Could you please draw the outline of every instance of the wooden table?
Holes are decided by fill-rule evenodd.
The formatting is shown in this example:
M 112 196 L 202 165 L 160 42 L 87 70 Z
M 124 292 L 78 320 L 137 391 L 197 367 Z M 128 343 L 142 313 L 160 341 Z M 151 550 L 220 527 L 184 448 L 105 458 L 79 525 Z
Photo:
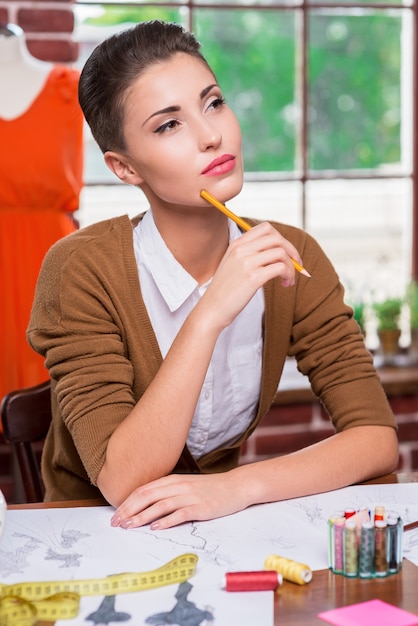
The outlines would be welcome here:
M 324 611 L 378 598 L 393 605 L 416 614 L 418 623 L 418 567 L 404 559 L 402 570 L 398 573 L 382 579 L 363 580 L 358 578 L 349 579 L 341 575 L 334 574 L 328 570 L 315 571 L 311 583 L 301 586 L 285 581 L 275 594 L 274 605 L 274 626 L 313 626 L 317 624 L 323 626 L 327 623 L 317 617 L 318 613 Z M 401 474 L 392 474 L 368 481 L 364 484 L 389 484 L 411 482 L 418 482 L 418 472 Z M 77 506 L 94 506 L 99 504 L 95 501 L 77 501 L 73 502 L 44 503 L 11 505 L 9 509 L 36 508 L 47 508 Z

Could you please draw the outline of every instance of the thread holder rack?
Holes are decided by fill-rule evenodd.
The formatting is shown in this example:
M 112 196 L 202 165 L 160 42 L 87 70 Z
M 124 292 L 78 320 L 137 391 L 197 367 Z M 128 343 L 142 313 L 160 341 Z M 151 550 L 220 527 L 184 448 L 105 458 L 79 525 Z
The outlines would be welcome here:
M 373 514 L 366 510 L 357 511 L 349 510 L 336 512 L 328 521 L 329 545 L 329 567 L 333 573 L 342 575 L 349 578 L 360 578 L 365 579 L 386 577 L 398 573 L 402 566 L 402 547 L 403 525 L 401 517 L 393 512 L 386 514 L 383 507 L 376 507 Z

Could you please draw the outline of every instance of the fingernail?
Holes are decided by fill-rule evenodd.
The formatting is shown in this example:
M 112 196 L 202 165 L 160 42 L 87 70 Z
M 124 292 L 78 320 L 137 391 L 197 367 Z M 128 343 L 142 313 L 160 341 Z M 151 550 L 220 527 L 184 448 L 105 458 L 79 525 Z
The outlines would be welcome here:
M 158 530 L 160 528 L 160 524 L 159 521 L 157 521 L 153 522 L 150 526 L 150 529 L 153 530 Z
M 120 525 L 122 528 L 127 529 L 131 527 L 132 525 L 132 520 L 125 520 L 121 522 Z
M 119 515 L 115 515 L 111 518 L 111 522 L 110 522 L 112 527 L 118 527 L 121 523 L 121 519 Z

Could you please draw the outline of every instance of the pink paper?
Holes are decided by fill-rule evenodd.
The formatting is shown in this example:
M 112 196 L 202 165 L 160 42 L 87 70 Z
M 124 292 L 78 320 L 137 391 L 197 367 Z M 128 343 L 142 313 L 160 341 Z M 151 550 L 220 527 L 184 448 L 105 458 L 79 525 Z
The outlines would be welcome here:
M 375 624 L 381 626 L 418 626 L 418 616 L 380 600 L 373 600 L 331 610 L 318 614 L 319 618 L 337 626 L 369 626 Z

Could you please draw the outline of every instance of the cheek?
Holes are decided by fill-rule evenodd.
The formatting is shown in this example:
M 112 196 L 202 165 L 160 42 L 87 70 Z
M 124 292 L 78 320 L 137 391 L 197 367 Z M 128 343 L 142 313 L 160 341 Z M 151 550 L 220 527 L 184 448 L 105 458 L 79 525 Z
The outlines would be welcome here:
M 224 136 L 229 136 L 230 140 L 234 141 L 238 145 L 240 146 L 242 142 L 242 134 L 240 125 L 237 118 L 233 112 L 229 110 L 230 115 L 225 117 L 223 123 L 223 127 L 222 131 Z
M 193 164 L 196 158 L 196 151 L 186 137 L 183 137 L 181 141 L 166 142 L 163 150 L 155 152 L 151 159 L 148 159 L 146 163 L 146 170 L 149 176 L 155 181 L 168 182 L 175 185 L 179 179 L 187 179 L 193 171 Z
M 195 187 L 196 183 L 190 156 L 187 159 L 180 150 L 169 156 L 166 151 L 164 156 L 152 164 L 148 162 L 143 177 L 145 183 L 152 191 L 158 197 L 168 202 L 181 202 L 186 204 L 190 201 L 190 197 L 194 197 L 197 193 Z

